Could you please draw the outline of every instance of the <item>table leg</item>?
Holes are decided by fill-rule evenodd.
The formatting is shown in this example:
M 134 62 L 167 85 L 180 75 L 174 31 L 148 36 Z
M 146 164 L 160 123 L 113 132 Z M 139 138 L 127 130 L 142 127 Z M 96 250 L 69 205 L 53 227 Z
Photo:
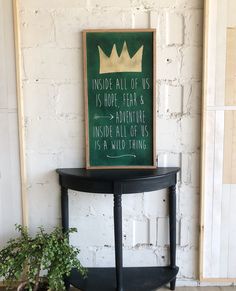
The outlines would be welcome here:
M 176 185 L 174 185 L 169 188 L 169 228 L 170 234 L 169 232 L 170 238 L 170 265 L 172 268 L 176 268 Z M 170 283 L 170 288 L 171 290 L 175 290 L 176 276 Z
M 65 232 L 69 230 L 69 214 L 68 197 L 68 189 L 63 187 L 61 187 L 61 205 L 62 223 L 62 228 L 63 232 Z M 66 290 L 70 290 L 70 284 L 66 277 L 64 280 Z
M 114 191 L 114 225 L 115 245 L 115 253 L 116 271 L 117 291 L 123 291 L 123 267 L 122 240 L 122 194 L 118 191 Z
M 62 222 L 62 226 L 63 232 L 64 232 L 68 231 L 69 227 L 69 214 L 68 197 L 68 189 L 63 187 L 61 187 L 61 206 Z

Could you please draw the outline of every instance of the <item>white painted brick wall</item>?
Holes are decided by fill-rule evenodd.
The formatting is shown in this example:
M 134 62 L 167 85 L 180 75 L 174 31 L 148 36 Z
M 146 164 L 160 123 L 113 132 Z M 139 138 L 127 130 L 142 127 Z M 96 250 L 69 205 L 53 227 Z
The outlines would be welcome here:
M 164 85 L 160 85 L 160 89 L 159 110 L 159 114 L 163 116 L 166 115 L 177 115 L 177 114 L 181 115 L 183 112 L 183 86 L 179 85 L 180 86 L 174 86 L 167 84 L 162 84 Z
M 171 13 L 167 12 L 166 15 L 166 45 L 182 45 L 184 42 L 184 20 L 183 15 L 174 13 Z
M 157 75 L 158 79 L 163 80 L 168 80 L 175 81 L 178 77 L 180 73 L 181 57 L 180 51 L 179 51 L 178 47 L 172 46 L 174 47 L 163 47 L 158 49 L 157 54 Z
M 84 115 L 81 30 L 88 28 L 146 28 L 151 27 L 157 29 L 157 101 L 158 105 L 157 116 L 157 143 L 159 166 L 181 166 L 181 172 L 178 177 L 177 198 L 177 263 L 180 267 L 179 278 L 187 284 L 196 279 L 198 259 L 199 168 L 200 125 L 202 42 L 202 18 L 203 0 L 81 0 L 21 0 L 21 21 L 24 85 L 26 138 L 28 185 L 30 201 L 30 218 L 31 228 L 43 224 L 48 228 L 60 222 L 60 192 L 55 169 L 61 167 L 83 167 L 85 162 L 84 137 Z M 123 197 L 124 233 L 124 261 L 126 266 L 139 265 L 166 265 L 169 259 L 168 252 L 168 199 L 166 191 L 160 191 Z M 80 259 L 87 266 L 114 266 L 113 215 L 112 211 L 113 199 L 108 195 L 87 194 L 70 191 L 70 225 L 78 227 L 79 233 L 71 236 L 71 242 L 81 247 Z

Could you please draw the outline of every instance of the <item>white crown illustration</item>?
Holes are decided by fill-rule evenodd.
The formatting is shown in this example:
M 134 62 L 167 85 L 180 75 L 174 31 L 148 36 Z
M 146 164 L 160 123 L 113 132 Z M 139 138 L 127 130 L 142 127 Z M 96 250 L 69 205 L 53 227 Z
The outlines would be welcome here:
M 143 44 L 137 51 L 132 58 L 130 57 L 127 46 L 126 42 L 124 42 L 121 54 L 119 57 L 117 51 L 115 43 L 114 45 L 113 45 L 111 53 L 109 57 L 104 53 L 100 46 L 98 46 L 100 62 L 100 68 L 99 73 L 102 74 L 106 73 L 127 72 L 142 72 L 142 68 Z

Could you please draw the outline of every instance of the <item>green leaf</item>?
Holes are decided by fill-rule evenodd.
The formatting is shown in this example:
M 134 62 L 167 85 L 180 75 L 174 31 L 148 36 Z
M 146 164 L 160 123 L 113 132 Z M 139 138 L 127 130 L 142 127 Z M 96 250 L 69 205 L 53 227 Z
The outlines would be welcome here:
M 39 281 L 39 276 L 44 272 L 49 283 L 50 290 L 58 291 L 65 290 L 63 279 L 65 275 L 69 275 L 71 268 L 77 268 L 80 273 L 84 276 L 86 276 L 87 272 L 85 268 L 83 268 L 78 258 L 79 249 L 69 244 L 69 234 L 78 231 L 74 228 L 69 229 L 65 234 L 60 227 L 56 227 L 51 233 L 47 233 L 43 227 L 39 227 L 36 235 L 32 237 L 29 233 L 27 228 L 20 225 L 16 225 L 16 230 L 19 232 L 20 236 L 14 239 L 9 240 L 5 248 L 0 251 L 0 277 L 3 277 L 9 286 L 17 280 L 25 280 L 30 291 L 32 290 L 35 283 Z

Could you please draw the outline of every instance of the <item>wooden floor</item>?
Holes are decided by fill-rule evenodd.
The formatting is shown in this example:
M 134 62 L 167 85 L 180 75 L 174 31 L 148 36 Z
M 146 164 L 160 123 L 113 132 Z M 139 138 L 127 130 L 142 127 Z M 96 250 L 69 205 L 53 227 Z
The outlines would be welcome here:
M 236 286 L 234 287 L 178 287 L 177 286 L 176 291 L 236 291 Z M 171 290 L 167 287 L 165 288 L 158 289 L 158 291 L 164 291 Z M 78 291 L 78 289 L 72 288 L 71 287 L 71 291 Z M 5 291 L 6 289 L 0 287 L 0 291 Z M 97 291 L 103 291 L 101 290 L 94 290 Z M 11 290 L 14 291 L 16 290 Z
M 177 286 L 176 291 L 236 291 L 236 287 L 178 287 Z M 164 288 L 160 289 L 162 291 L 167 291 L 167 289 L 162 289 Z
M 236 291 L 236 286 L 234 287 L 178 287 L 177 286 L 176 291 Z M 167 287 L 165 288 L 158 289 L 158 291 L 164 291 L 171 290 Z M 71 291 L 78 291 L 78 289 L 72 288 L 71 287 Z M 0 287 L 0 291 L 5 291 L 6 289 Z M 98 291 L 103 291 L 101 290 L 95 290 Z M 13 289 L 12 291 L 14 291 Z
M 236 287 L 178 287 L 177 286 L 176 291 L 236 291 Z M 167 291 L 167 289 L 163 288 L 158 290 L 162 291 Z

